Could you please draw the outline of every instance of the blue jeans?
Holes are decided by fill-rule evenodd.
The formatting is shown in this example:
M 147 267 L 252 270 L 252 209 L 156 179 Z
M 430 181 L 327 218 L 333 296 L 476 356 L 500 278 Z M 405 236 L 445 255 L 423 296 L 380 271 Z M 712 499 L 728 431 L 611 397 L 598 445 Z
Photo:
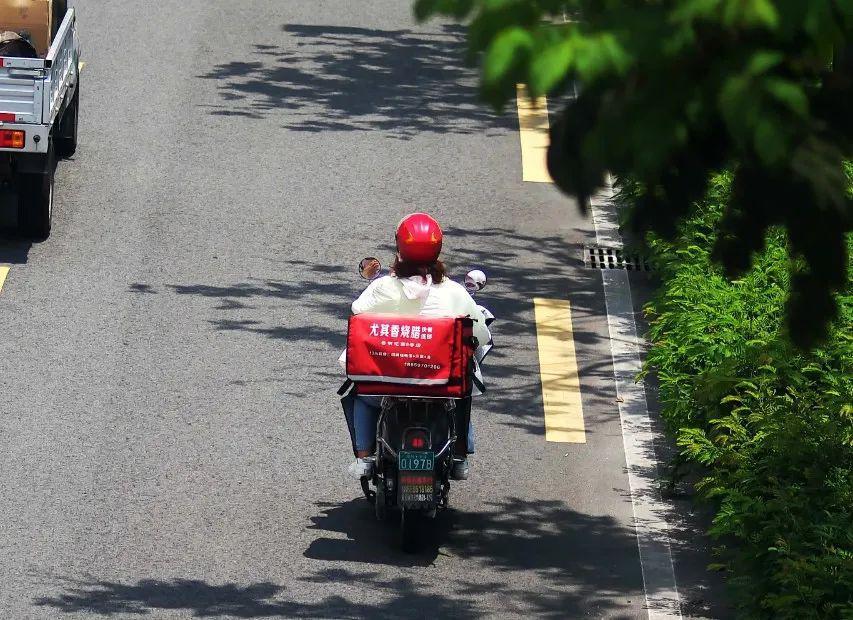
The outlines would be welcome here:
M 382 397 L 376 396 L 359 396 L 355 398 L 353 413 L 353 420 L 355 435 L 356 450 L 373 452 L 376 435 L 376 427 L 381 408 Z M 469 420 L 467 436 L 467 450 L 469 454 L 474 453 L 474 446 L 473 423 Z

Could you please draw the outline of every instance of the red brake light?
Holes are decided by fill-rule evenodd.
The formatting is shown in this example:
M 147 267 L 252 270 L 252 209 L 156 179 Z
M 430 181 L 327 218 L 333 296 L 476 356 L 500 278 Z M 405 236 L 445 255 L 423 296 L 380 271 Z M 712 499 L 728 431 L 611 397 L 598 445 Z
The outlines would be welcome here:
M 7 148 L 20 149 L 24 148 L 25 142 L 25 132 L 18 130 L 0 130 L 0 148 Z
M 411 450 L 429 450 L 431 445 L 429 433 L 428 431 L 421 429 L 407 429 L 404 439 L 404 449 Z

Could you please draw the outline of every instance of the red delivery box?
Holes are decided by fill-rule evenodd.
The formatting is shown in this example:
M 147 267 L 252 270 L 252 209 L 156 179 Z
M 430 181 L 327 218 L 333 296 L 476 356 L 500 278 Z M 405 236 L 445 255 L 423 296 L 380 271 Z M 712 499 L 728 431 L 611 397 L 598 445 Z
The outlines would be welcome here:
M 471 390 L 472 358 L 475 347 L 472 332 L 473 321 L 469 318 L 444 318 L 375 314 L 363 314 L 350 316 L 347 341 L 346 372 L 348 378 L 357 383 L 359 394 L 442 397 L 447 398 L 462 398 L 469 395 Z

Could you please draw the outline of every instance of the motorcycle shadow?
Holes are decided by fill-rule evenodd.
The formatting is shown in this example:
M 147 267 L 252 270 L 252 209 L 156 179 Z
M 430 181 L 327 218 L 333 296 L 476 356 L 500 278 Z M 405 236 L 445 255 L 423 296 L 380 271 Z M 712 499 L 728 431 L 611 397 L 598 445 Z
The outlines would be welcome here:
M 416 553 L 404 553 L 400 546 L 400 513 L 396 510 L 389 510 L 386 520 L 378 521 L 375 516 L 373 505 L 364 498 L 360 497 L 341 504 L 322 502 L 314 504 L 321 510 L 320 514 L 311 517 L 312 524 L 308 529 L 346 534 L 346 538 L 319 537 L 312 542 L 304 553 L 305 557 L 318 560 L 352 562 L 409 567 L 430 566 L 439 554 L 442 543 L 446 543 L 456 519 L 455 511 L 451 508 L 438 513 L 435 519 L 427 520 L 422 531 L 423 537 Z

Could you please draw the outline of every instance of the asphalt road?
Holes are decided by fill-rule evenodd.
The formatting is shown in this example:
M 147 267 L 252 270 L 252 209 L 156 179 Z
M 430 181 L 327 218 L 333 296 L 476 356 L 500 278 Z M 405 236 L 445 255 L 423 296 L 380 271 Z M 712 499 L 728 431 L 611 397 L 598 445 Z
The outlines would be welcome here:
M 48 241 L 30 246 L 7 233 L 0 240 L 0 263 L 12 264 L 0 304 L 0 618 L 383 617 L 647 617 L 613 383 L 601 274 L 582 268 L 579 249 L 593 225 L 549 184 L 522 184 L 517 121 L 513 113 L 495 115 L 476 101 L 476 72 L 463 68 L 463 34 L 455 25 L 414 25 L 408 2 L 324 0 L 168 0 L 133 2 L 77 1 L 84 52 L 80 145 L 76 157 L 59 165 L 54 233 Z M 471 480 L 453 486 L 451 503 L 420 555 L 398 552 L 394 524 L 378 525 L 356 482 L 346 475 L 349 442 L 335 394 L 349 303 L 362 289 L 355 265 L 364 254 L 390 258 L 392 228 L 403 213 L 429 210 L 447 227 L 446 258 L 456 275 L 480 266 L 492 279 L 480 300 L 498 315 L 489 394 L 476 404 L 477 451 Z M 586 444 L 545 443 L 532 298 L 571 299 L 587 434 Z M 703 570 L 705 544 L 685 508 L 673 545 L 685 616 L 721 617 Z

